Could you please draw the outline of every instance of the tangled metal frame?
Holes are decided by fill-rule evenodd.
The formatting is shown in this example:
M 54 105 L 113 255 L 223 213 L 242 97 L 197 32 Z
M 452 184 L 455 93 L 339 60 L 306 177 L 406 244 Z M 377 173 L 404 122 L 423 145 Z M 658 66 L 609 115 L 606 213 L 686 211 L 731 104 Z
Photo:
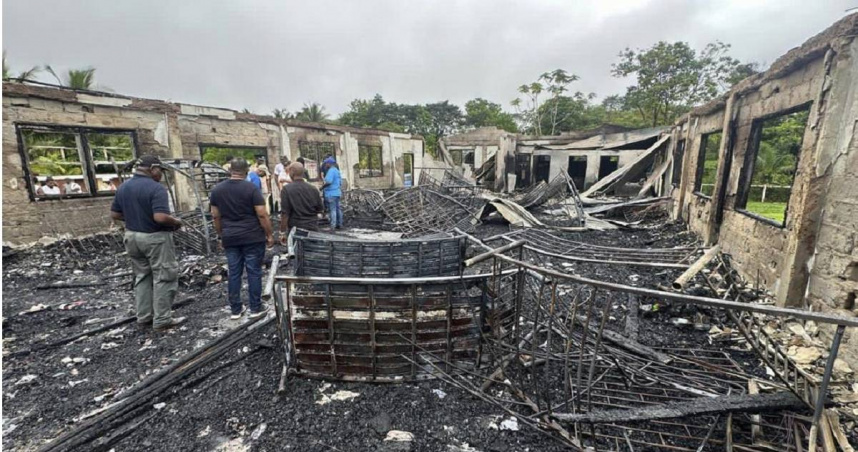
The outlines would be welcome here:
M 467 231 L 472 231 L 480 222 L 477 212 L 453 198 L 423 186 L 417 186 L 403 189 L 386 198 L 380 207 L 388 218 L 394 223 L 394 228 L 403 233 L 403 237 L 407 238 L 441 232 L 446 232 L 457 228 Z
M 443 379 L 504 409 L 525 424 L 556 433 L 555 437 L 577 451 L 591 446 L 601 450 L 625 450 L 640 447 L 679 450 L 704 450 L 707 444 L 719 442 L 712 435 L 720 426 L 724 441 L 745 450 L 768 450 L 731 426 L 744 420 L 778 432 L 781 450 L 801 450 L 801 435 L 808 437 L 808 444 L 816 444 L 819 422 L 831 379 L 833 366 L 845 328 L 858 326 L 858 319 L 771 306 L 680 294 L 599 281 L 547 269 L 527 262 L 524 239 L 495 249 L 468 235 L 472 242 L 489 251 L 465 262 L 467 266 L 491 259 L 493 274 L 515 270 L 517 281 L 499 295 L 497 302 L 513 307 L 511 330 L 493 324 L 491 334 L 483 336 L 483 350 L 497 365 L 492 373 L 478 373 L 484 384 L 480 387 L 436 365 L 435 369 Z M 614 304 L 635 302 L 639 296 L 727 311 L 729 315 L 742 314 L 746 319 L 761 314 L 809 320 L 837 326 L 820 384 L 806 379 L 795 385 L 796 374 L 786 355 L 769 353 L 769 362 L 781 382 L 765 382 L 779 391 L 774 394 L 746 394 L 750 378 L 723 353 L 673 349 L 653 350 L 614 333 L 606 325 Z M 791 423 L 786 427 L 760 414 L 744 417 L 748 413 L 814 410 L 811 423 L 800 415 L 780 414 Z M 497 383 L 518 401 L 510 404 L 483 391 Z M 762 349 L 775 343 L 748 338 Z M 665 421 L 673 418 L 683 418 L 683 424 Z M 678 425 L 687 433 L 677 434 Z
M 531 251 L 550 257 L 570 261 L 670 268 L 687 269 L 700 249 L 696 247 L 659 248 L 622 248 L 596 245 L 589 243 L 564 239 L 547 231 L 532 228 L 518 230 L 484 239 L 487 243 L 501 239 L 511 243 L 520 240 L 526 241 L 525 248 Z

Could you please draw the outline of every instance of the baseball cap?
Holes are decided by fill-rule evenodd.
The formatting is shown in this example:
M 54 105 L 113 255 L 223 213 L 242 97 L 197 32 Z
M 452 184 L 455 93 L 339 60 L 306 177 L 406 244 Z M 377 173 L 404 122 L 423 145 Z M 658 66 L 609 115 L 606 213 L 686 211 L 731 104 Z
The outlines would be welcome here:
M 139 159 L 138 163 L 138 167 L 148 168 L 153 167 L 161 167 L 161 161 L 159 157 L 152 155 L 144 155 Z

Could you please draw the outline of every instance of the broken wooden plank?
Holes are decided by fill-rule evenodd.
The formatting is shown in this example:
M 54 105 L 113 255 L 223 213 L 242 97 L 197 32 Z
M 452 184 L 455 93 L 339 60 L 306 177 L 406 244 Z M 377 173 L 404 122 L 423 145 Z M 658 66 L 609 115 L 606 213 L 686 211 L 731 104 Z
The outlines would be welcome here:
M 682 290 L 689 281 L 697 274 L 713 259 L 717 256 L 720 251 L 720 244 L 718 244 L 708 250 L 681 275 L 673 282 L 672 287 L 676 290 Z
M 551 416 L 562 422 L 577 423 L 583 422 L 590 423 L 608 423 L 645 421 L 724 413 L 747 412 L 765 412 L 790 409 L 802 409 L 805 405 L 789 391 L 770 394 L 724 396 L 715 398 L 701 398 L 679 402 L 670 402 L 663 405 L 649 406 L 625 410 L 615 410 L 597 411 L 589 413 L 555 413 Z
M 603 194 L 608 192 L 618 184 L 626 181 L 636 175 L 648 165 L 654 157 L 656 152 L 660 150 L 663 144 L 670 139 L 670 135 L 666 135 L 641 154 L 633 161 L 609 174 L 594 184 L 586 191 L 581 196 L 588 197 L 598 194 Z

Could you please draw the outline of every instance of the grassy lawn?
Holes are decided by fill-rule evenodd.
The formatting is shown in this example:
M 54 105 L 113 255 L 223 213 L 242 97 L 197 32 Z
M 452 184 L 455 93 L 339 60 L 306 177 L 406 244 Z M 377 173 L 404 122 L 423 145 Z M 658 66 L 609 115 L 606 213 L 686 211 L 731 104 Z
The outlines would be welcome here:
M 753 213 L 780 223 L 784 222 L 787 203 L 783 202 L 766 202 L 748 201 L 747 203 L 746 210 Z

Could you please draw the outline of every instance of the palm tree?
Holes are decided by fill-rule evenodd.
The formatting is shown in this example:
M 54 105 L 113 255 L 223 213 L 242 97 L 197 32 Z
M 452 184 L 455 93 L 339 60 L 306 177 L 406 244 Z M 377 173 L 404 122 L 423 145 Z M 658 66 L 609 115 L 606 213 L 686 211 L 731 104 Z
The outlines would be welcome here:
M 309 104 L 305 104 L 301 111 L 296 115 L 296 119 L 311 122 L 325 122 L 330 116 L 324 112 L 325 107 L 315 102 Z
M 49 73 L 55 77 L 60 85 L 69 88 L 79 90 L 91 90 L 95 88 L 95 82 L 94 78 L 95 68 L 91 67 L 80 69 L 69 69 L 66 75 L 65 81 L 61 80 L 59 77 L 49 64 L 44 67 Z
M 277 119 L 294 119 L 295 115 L 291 113 L 286 109 L 275 108 L 274 110 L 273 108 L 272 115 Z
M 21 82 L 31 81 L 35 80 L 35 76 L 43 69 L 38 66 L 34 66 L 27 70 L 19 73 L 17 77 L 13 77 L 10 69 L 7 62 L 6 53 L 4 49 L 2 56 L 2 60 L 3 72 L 2 78 L 5 80 L 11 80 Z

